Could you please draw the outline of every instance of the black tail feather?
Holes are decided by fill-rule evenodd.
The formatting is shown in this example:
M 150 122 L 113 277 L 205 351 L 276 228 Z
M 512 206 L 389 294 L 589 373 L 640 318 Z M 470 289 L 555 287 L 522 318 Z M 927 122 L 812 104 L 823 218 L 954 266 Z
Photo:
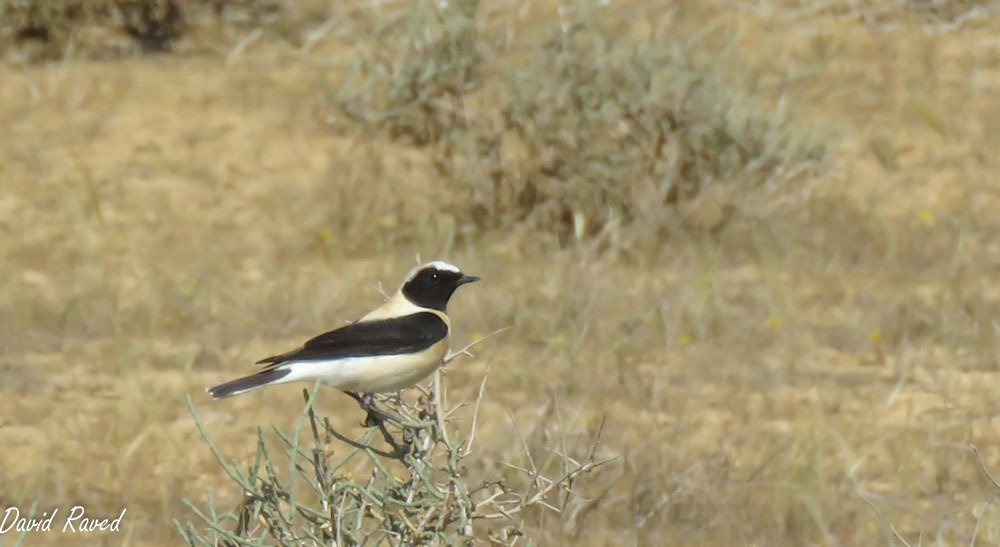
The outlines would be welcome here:
M 289 374 L 290 369 L 286 368 L 264 370 L 255 374 L 237 379 L 217 385 L 211 387 L 206 390 L 213 398 L 225 398 L 268 385 L 273 382 L 280 379 Z

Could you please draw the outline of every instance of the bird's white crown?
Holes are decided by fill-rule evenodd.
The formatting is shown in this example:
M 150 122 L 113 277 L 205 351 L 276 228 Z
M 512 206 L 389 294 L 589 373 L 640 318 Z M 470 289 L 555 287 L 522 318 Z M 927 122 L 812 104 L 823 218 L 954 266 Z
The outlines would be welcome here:
M 411 280 L 421 271 L 427 269 L 435 269 L 444 271 L 448 271 L 456 273 L 460 273 L 460 269 L 456 266 L 450 263 L 438 260 L 425 263 L 417 266 L 410 270 L 405 279 L 403 284 Z

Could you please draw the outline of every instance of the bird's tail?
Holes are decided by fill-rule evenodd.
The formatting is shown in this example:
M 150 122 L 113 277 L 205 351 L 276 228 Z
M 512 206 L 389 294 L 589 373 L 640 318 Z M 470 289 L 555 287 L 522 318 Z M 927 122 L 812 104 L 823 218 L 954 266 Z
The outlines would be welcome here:
M 287 368 L 272 368 L 264 370 L 252 375 L 240 378 L 210 387 L 206 391 L 214 398 L 219 399 L 233 396 L 278 382 L 292 371 Z

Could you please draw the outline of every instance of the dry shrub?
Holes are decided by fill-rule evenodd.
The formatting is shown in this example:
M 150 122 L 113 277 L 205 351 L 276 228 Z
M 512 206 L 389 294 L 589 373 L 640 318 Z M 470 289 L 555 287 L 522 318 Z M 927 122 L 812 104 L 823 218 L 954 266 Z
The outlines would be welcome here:
M 288 35 L 289 21 L 300 23 L 297 18 L 310 16 L 310 8 L 303 8 L 295 16 L 286 14 L 286 2 L 277 0 L 0 0 L 0 54 L 14 53 L 13 58 L 29 63 L 61 59 L 65 57 L 114 58 L 135 52 L 170 52 L 181 38 L 189 38 L 189 50 L 219 45 L 227 46 L 243 38 L 242 33 L 251 29 L 269 29 L 280 35 Z
M 58 58 L 70 49 L 81 29 L 98 21 L 112 19 L 113 2 L 109 0 L 6 0 L 0 3 L 0 52 L 15 49 L 27 50 L 34 49 L 31 53 L 34 60 L 46 60 Z
M 205 511 L 186 501 L 205 527 L 175 522 L 188 545 L 259 545 L 296 543 L 306 545 L 425 544 L 470 545 L 478 540 L 506 546 L 518 543 L 541 511 L 553 512 L 568 520 L 577 517 L 587 502 L 574 491 L 577 481 L 608 461 L 596 458 L 600 430 L 576 458 L 567 453 L 566 437 L 560 437 L 556 446 L 547 447 L 542 458 L 537 460 L 518 429 L 526 463 L 508 463 L 491 476 L 478 469 L 470 471 L 479 405 L 483 396 L 484 379 L 474 406 L 472 425 L 466 430 L 447 426 L 461 406 L 449 407 L 441 403 L 436 391 L 421 388 L 418 400 L 410 402 L 398 397 L 382 397 L 378 405 L 402 417 L 399 423 L 387 420 L 370 429 L 359 441 L 348 437 L 314 414 L 309 390 L 303 390 L 306 405 L 294 431 L 290 434 L 275 428 L 288 458 L 281 458 L 267 442 L 262 429 L 258 428 L 256 457 L 244 473 L 238 465 L 228 463 L 209 438 L 189 399 L 189 406 L 203 436 L 223 468 L 244 495 L 241 503 L 231 511 L 218 512 L 210 493 Z M 377 448 L 374 441 L 380 431 L 391 451 Z M 312 448 L 307 447 L 304 438 L 312 434 Z
M 766 184 L 783 184 L 806 172 L 801 166 L 819 157 L 823 150 L 800 145 L 784 131 L 781 123 L 765 115 L 745 115 L 734 100 L 721 96 L 710 80 L 689 66 L 682 53 L 652 43 L 621 40 L 582 25 L 554 34 L 528 68 L 515 69 L 504 80 L 500 123 L 482 117 L 470 122 L 470 135 L 460 135 L 444 146 L 453 159 L 453 177 L 471 193 L 464 217 L 482 229 L 504 229 L 521 224 L 554 234 L 563 246 L 574 240 L 589 239 L 623 226 L 661 234 L 676 217 L 672 204 L 690 201 L 716 185 L 750 189 Z M 722 227 L 734 206 L 726 202 L 722 216 L 704 226 L 711 229 Z
M 507 44 L 511 51 L 484 43 L 474 19 L 476 1 L 440 9 L 425 3 L 415 4 L 404 17 L 408 32 L 375 34 L 351 72 L 331 97 L 335 123 L 361 123 L 370 131 L 407 144 L 431 147 L 445 206 L 468 235 L 523 230 L 542 234 L 563 247 L 584 239 L 654 246 L 683 215 L 674 205 L 690 202 L 710 189 L 714 201 L 709 218 L 690 223 L 702 230 L 721 229 L 734 214 L 739 193 L 797 181 L 824 155 L 823 147 L 794 133 L 783 116 L 756 111 L 750 102 L 723 92 L 710 73 L 693 66 L 685 45 L 618 35 L 598 23 L 603 14 L 582 9 L 572 21 L 550 31 L 542 43 Z
M 358 123 L 381 132 L 404 143 L 424 145 L 446 139 L 464 122 L 461 111 L 462 97 L 473 89 L 479 79 L 483 58 L 489 52 L 478 44 L 475 22 L 478 0 L 460 0 L 441 9 L 420 0 L 402 13 L 387 17 L 370 36 L 369 42 L 359 45 L 362 50 L 346 80 L 338 87 L 331 102 L 345 121 Z

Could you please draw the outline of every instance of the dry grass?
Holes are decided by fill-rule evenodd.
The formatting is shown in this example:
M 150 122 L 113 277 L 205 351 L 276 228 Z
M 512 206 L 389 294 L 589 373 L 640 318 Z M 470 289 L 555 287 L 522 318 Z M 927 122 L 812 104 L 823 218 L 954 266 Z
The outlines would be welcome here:
M 533 53 L 564 24 L 589 15 L 560 12 L 554 2 L 483 3 L 476 15 L 472 72 L 452 72 L 423 114 L 392 127 L 343 115 L 338 90 L 366 56 L 372 29 L 400 36 L 408 20 L 400 3 L 344 3 L 299 17 L 289 33 L 231 27 L 210 47 L 175 47 L 175 54 L 92 61 L 83 53 L 48 64 L 30 64 L 9 49 L 0 84 L 0 254 L 10 273 L 0 280 L 1 399 L 0 454 L 0 506 L 85 504 L 94 513 L 111 515 L 127 505 L 126 532 L 104 539 L 154 545 L 178 540 L 171 518 L 190 519 L 183 497 L 202 504 L 210 488 L 220 507 L 240 500 L 201 439 L 183 401 L 190 393 L 211 436 L 227 456 L 248 461 L 256 449 L 256 424 L 291 429 L 302 408 L 298 388 L 280 388 L 221 402 L 208 401 L 201 388 L 239 372 L 253 360 L 362 313 L 381 299 L 365 285 L 396 283 L 416 255 L 445 256 L 487 280 L 453 302 L 457 341 L 509 325 L 514 329 L 483 345 L 476 359 L 456 362 L 445 375 L 454 400 L 472 398 L 487 367 L 493 366 L 469 473 L 495 473 L 503 460 L 524 463 L 506 412 L 520 423 L 545 423 L 557 404 L 568 443 L 584 446 L 603 416 L 607 422 L 601 450 L 622 456 L 580 487 L 593 501 L 568 520 L 534 514 L 526 530 L 543 544 L 865 544 L 894 541 L 991 544 L 1000 542 L 1000 494 L 968 446 L 976 445 L 988 470 L 1000 470 L 1000 427 L 996 405 L 1000 304 L 997 171 L 1000 53 L 992 4 L 938 3 L 941 15 L 891 2 L 855 3 L 832 12 L 822 1 L 726 4 L 617 2 L 592 32 L 614 32 L 621 45 L 661 44 L 681 69 L 706 77 L 706 104 L 722 105 L 716 117 L 699 108 L 699 127 L 724 119 L 731 106 L 766 130 L 750 132 L 768 158 L 808 176 L 788 179 L 734 162 L 713 188 L 663 206 L 647 196 L 619 200 L 617 216 L 555 183 L 589 176 L 576 162 L 550 175 L 533 143 L 545 138 L 616 174 L 603 178 L 641 189 L 650 168 L 608 158 L 625 150 L 605 130 L 620 110 L 568 126 L 582 110 L 553 110 L 552 136 L 538 123 L 499 157 L 445 143 L 490 134 L 520 84 L 504 75 L 538 72 Z M 535 180 L 541 206 L 505 217 L 513 204 L 475 193 L 483 165 L 496 165 L 510 185 Z M 353 400 L 325 390 L 316 407 L 354 435 L 362 434 Z M 552 74 L 539 74 L 522 88 L 572 99 L 577 86 L 560 96 Z M 556 442 L 551 429 L 541 427 L 522 433 L 539 453 Z M 686 138 L 678 140 L 711 160 L 719 142 Z M 464 205 L 501 206 L 480 224 Z M 630 202 L 647 205 L 631 224 L 624 221 Z M 31 544 L 64 543 L 64 536 L 32 535 Z M 379 114 L 389 102 L 369 102 L 355 112 Z M 824 159 L 807 152 L 825 143 Z

